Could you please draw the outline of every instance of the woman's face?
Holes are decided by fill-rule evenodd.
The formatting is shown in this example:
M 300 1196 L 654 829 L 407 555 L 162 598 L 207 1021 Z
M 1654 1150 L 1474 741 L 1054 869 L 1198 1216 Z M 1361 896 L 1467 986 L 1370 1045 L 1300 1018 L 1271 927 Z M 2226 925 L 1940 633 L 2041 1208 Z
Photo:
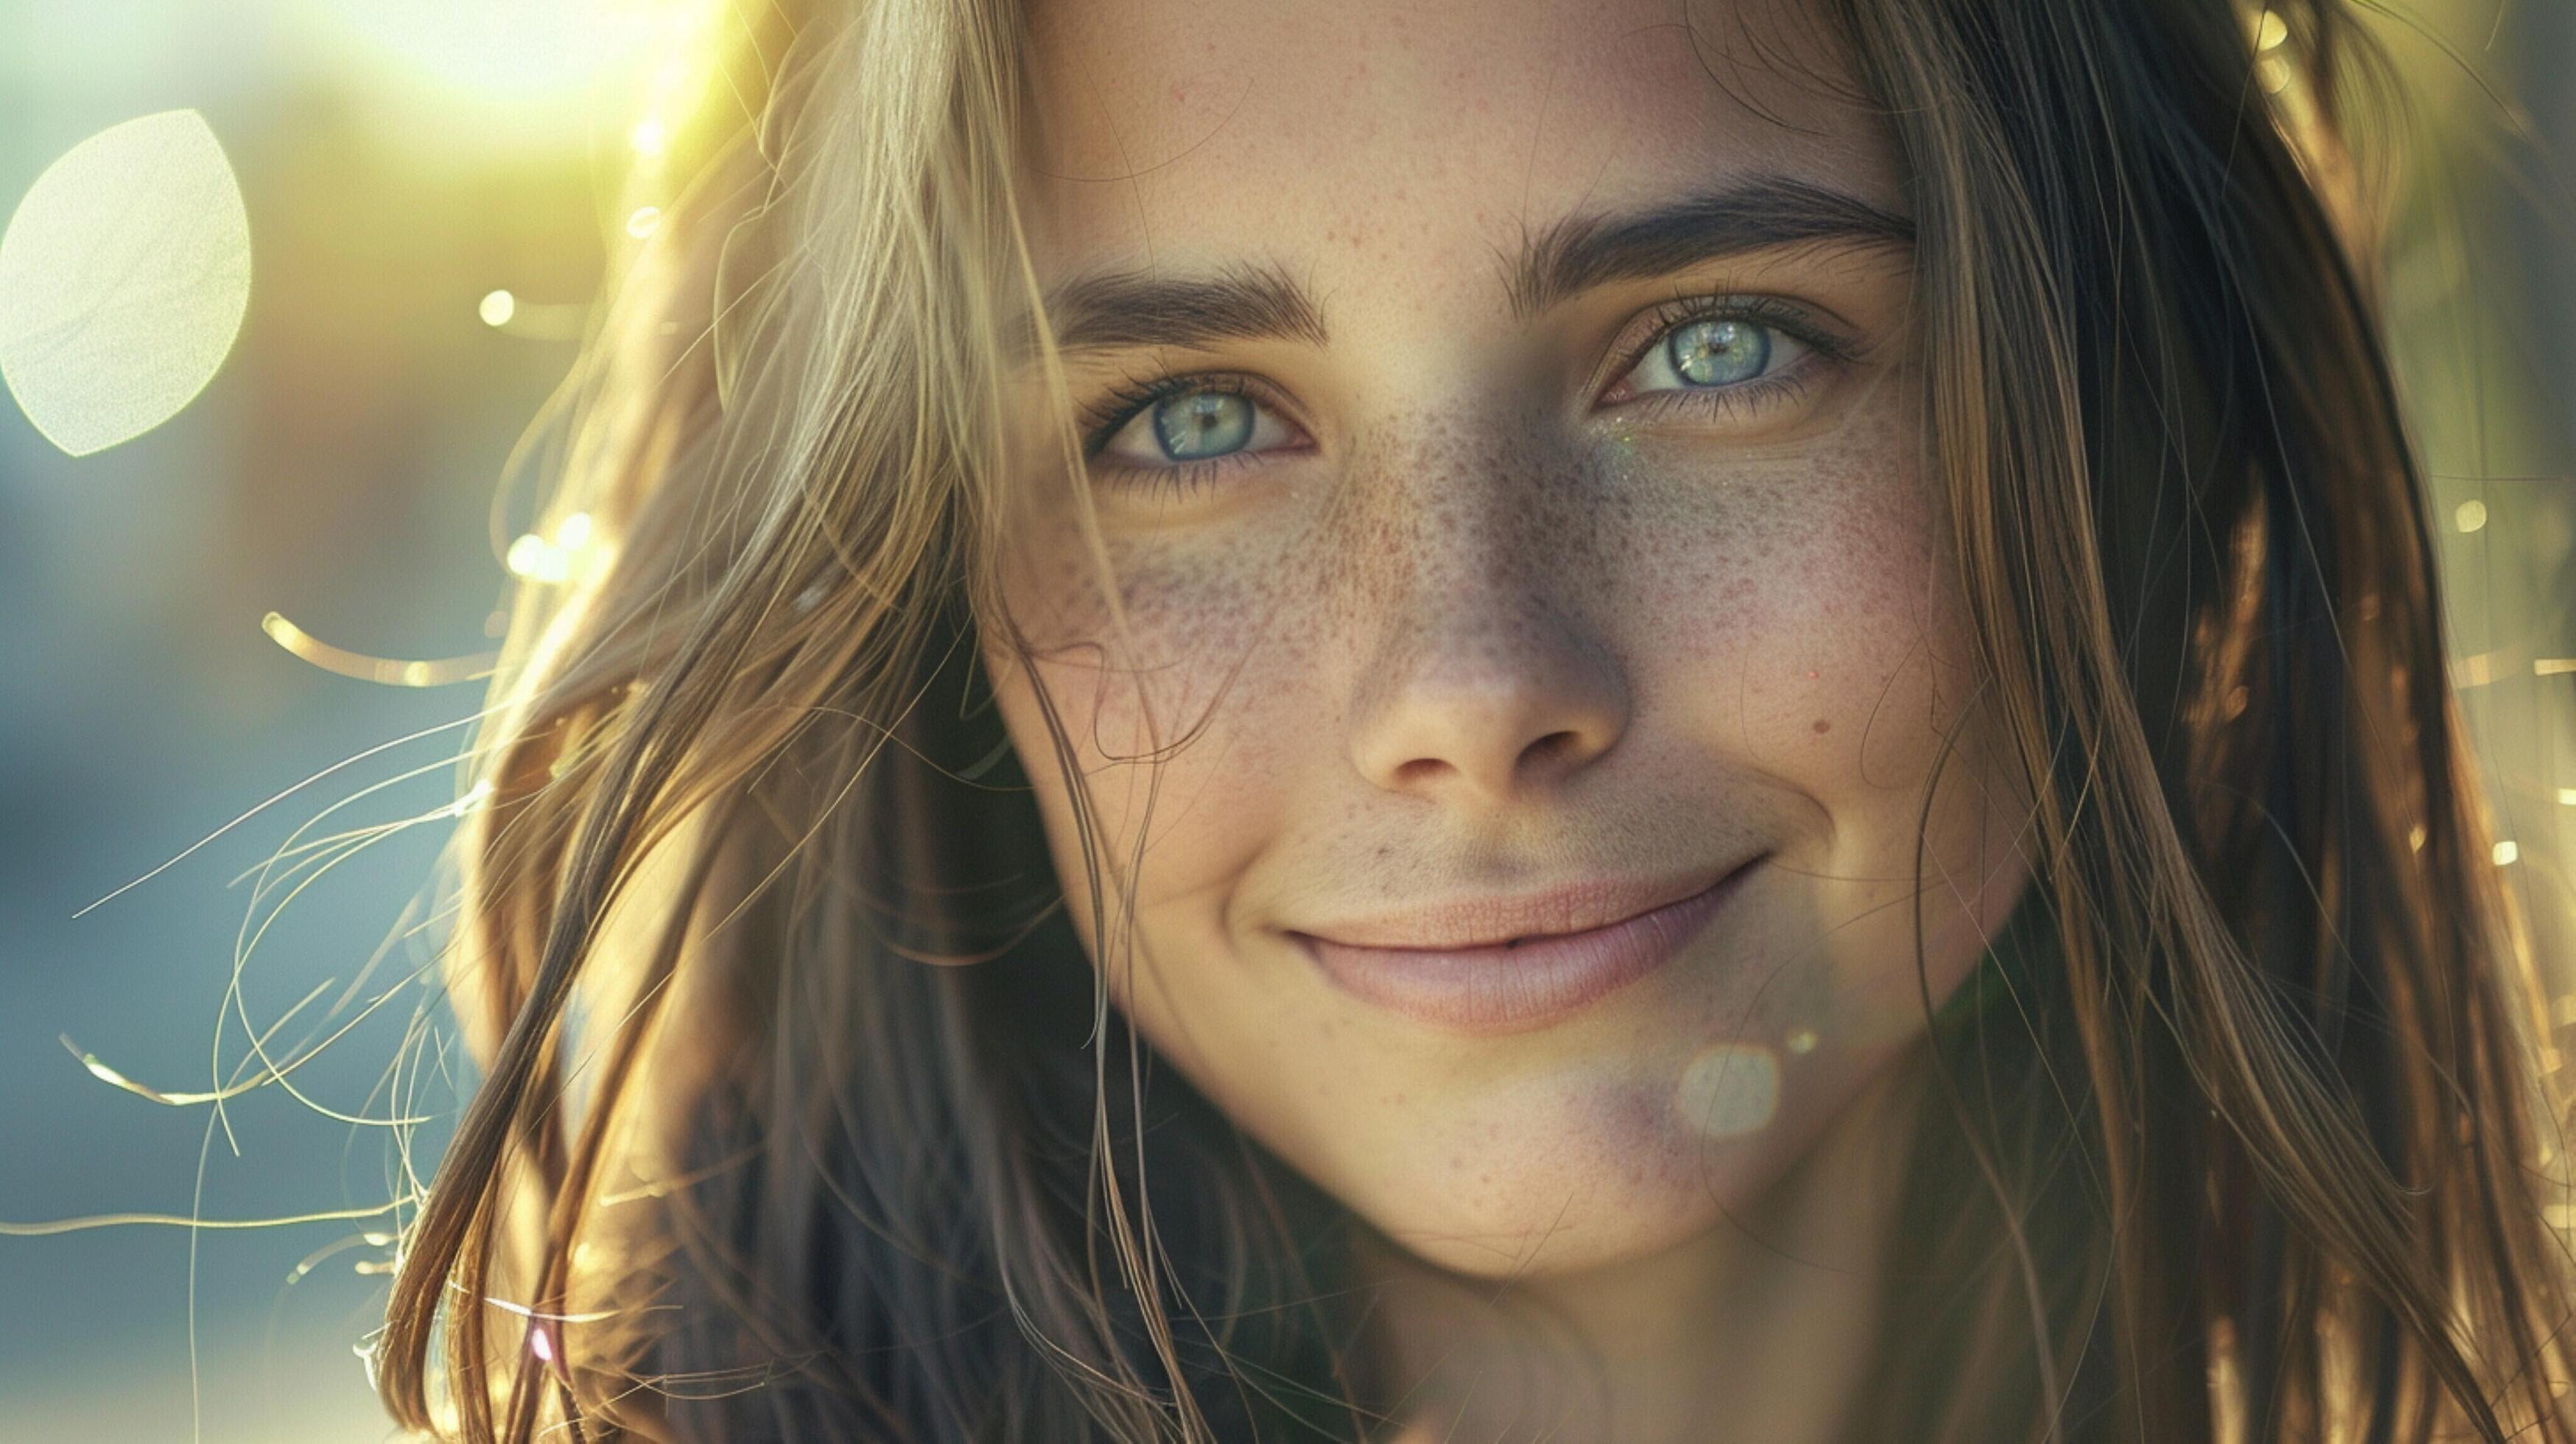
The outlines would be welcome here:
M 1423 1258 L 1475 1275 L 1569 1269 L 1640 1256 L 1713 1228 L 1807 1149 L 1969 969 L 2020 888 L 2017 797 L 1997 766 L 1949 563 L 1945 513 L 1924 464 L 1903 198 L 1891 150 L 1829 44 L 1797 13 L 1702 4 L 1687 26 L 1649 0 L 1502 0 L 1398 6 L 1335 0 L 1212 8 L 1198 0 L 1057 0 L 1034 15 L 1035 107 L 1026 174 L 1037 258 L 1090 456 L 1069 484 L 1034 424 L 1002 566 L 1004 597 L 1034 664 L 987 651 L 1077 916 L 1091 916 L 1081 825 L 1034 687 L 1057 707 L 1113 888 L 1133 882 L 1133 925 L 1096 950 L 1119 1006 L 1171 1061 L 1263 1143 Z M 1099 588 L 1075 498 L 1087 490 L 1120 607 Z

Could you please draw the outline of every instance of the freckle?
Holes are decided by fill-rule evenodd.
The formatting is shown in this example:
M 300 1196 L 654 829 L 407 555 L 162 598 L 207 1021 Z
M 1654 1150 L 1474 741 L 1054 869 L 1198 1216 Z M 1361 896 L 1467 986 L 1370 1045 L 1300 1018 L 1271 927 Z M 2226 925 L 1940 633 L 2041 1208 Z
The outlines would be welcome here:
M 1828 719 L 1818 719 L 1812 725 L 1813 732 L 1819 735 L 1829 732 L 1832 724 Z

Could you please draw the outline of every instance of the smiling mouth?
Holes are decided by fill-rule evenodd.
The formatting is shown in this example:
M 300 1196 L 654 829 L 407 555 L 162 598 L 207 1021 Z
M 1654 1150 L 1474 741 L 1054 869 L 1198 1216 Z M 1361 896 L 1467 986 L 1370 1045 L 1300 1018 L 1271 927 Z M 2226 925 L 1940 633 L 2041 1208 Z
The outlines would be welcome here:
M 1289 934 L 1331 983 L 1354 996 L 1446 1031 L 1480 1035 L 1506 1034 L 1545 1027 L 1660 969 L 1703 932 L 1765 858 L 1756 856 L 1688 895 L 1594 925 L 1514 933 L 1505 919 L 1547 917 L 1577 920 L 1622 889 L 1590 888 L 1521 901 L 1459 906 L 1383 923 L 1334 928 L 1333 935 L 1293 931 Z M 1415 945 L 1416 940 L 1444 943 L 1451 937 L 1489 939 L 1448 946 Z

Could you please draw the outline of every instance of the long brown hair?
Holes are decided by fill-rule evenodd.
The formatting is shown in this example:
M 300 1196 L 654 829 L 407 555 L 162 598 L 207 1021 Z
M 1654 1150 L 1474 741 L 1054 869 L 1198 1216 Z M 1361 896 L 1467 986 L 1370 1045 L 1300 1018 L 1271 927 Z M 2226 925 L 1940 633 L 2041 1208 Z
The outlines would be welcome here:
M 522 598 L 473 781 L 451 992 L 483 1076 L 403 1241 L 378 1378 L 403 1425 L 461 1437 L 1347 1439 L 1372 1433 L 1339 1211 L 1230 1126 L 1122 1026 L 1083 955 L 1119 946 L 1118 859 L 1087 853 L 1106 916 L 1069 917 L 977 656 L 1011 635 L 989 583 L 1015 337 L 1045 330 L 1012 193 L 1024 31 L 998 0 L 842 0 L 750 11 L 681 153 L 696 177 L 635 257 L 568 393 L 553 511 L 592 519 L 587 566 Z M 2341 139 L 2370 46 L 2335 0 L 2273 3 L 2284 42 L 2258 55 L 2255 16 L 2220 0 L 1832 0 L 1821 7 L 1897 142 L 1915 215 L 1930 472 L 1945 481 L 1988 694 L 2030 782 L 2030 896 L 1918 1055 L 1947 1104 L 1924 1110 L 1862 1438 L 2540 1438 L 2570 1442 L 2567 1259 L 2540 1213 L 2533 1165 L 2564 1120 L 2531 962 L 2496 884 L 2448 687 L 2423 487 L 2381 348 L 2362 201 Z M 2296 64 L 2297 86 L 2258 86 L 2257 63 Z

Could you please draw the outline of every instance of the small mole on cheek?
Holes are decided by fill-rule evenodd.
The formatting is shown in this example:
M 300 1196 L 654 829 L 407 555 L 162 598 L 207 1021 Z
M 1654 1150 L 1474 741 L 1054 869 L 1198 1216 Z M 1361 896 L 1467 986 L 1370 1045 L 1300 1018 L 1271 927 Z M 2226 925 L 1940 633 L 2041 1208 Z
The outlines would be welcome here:
M 1831 721 L 1824 719 L 1818 719 L 1812 725 L 1812 731 L 1819 735 L 1825 734 L 1831 730 Z

